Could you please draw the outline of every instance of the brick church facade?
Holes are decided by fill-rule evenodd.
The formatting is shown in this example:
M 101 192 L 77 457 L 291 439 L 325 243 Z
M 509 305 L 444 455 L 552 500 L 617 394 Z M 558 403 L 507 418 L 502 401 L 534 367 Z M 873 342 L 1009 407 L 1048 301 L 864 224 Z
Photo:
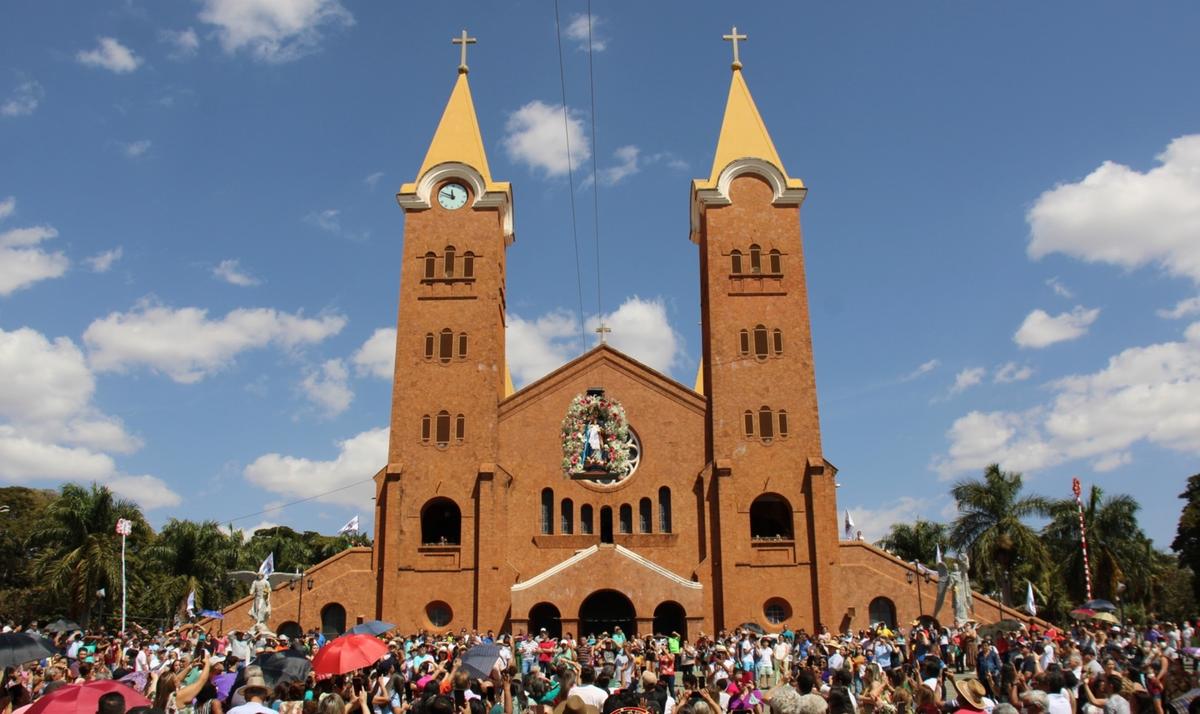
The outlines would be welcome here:
M 860 628 L 879 621 L 904 624 L 932 613 L 937 581 L 865 542 L 841 541 L 834 468 L 822 451 L 800 221 L 806 186 L 788 175 L 748 90 L 739 62 L 735 64 L 711 173 L 691 184 L 690 237 L 698 251 L 703 353 L 695 386 L 686 386 L 603 344 L 515 392 L 505 359 L 506 262 L 514 242 L 512 188 L 491 175 L 464 67 L 460 72 L 421 169 L 396 195 L 405 217 L 388 461 L 376 476 L 374 547 L 352 549 L 310 569 L 303 581 L 276 589 L 271 627 L 283 632 L 320 627 L 333 632 L 378 617 L 405 630 L 600 632 L 621 624 L 627 632 L 684 632 L 690 637 L 752 621 L 768 628 Z M 623 405 L 633 435 L 634 467 L 609 479 L 564 473 L 561 424 L 573 399 L 592 390 Z M 976 594 L 976 620 L 1024 616 Z M 225 628 L 247 627 L 247 599 L 228 608 Z

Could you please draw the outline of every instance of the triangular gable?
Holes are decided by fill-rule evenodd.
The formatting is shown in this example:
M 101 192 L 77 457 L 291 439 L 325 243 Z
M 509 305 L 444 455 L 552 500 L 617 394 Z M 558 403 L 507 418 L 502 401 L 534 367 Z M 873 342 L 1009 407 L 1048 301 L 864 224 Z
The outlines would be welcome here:
M 675 585 L 691 589 L 699 590 L 703 588 L 702 584 L 682 577 L 627 548 L 619 545 L 603 546 L 654 574 L 669 580 Z M 601 549 L 601 545 L 597 544 L 580 551 L 573 556 L 523 582 L 517 583 L 511 586 L 511 591 L 520 591 L 530 589 L 548 580 L 578 564 L 596 555 Z
M 706 406 L 705 398 L 686 386 L 617 350 L 606 344 L 602 343 L 547 375 L 525 386 L 500 403 L 500 420 L 504 419 L 507 415 L 519 410 L 525 405 L 554 390 L 563 383 L 601 363 L 629 376 L 655 391 L 701 415 L 705 414 Z

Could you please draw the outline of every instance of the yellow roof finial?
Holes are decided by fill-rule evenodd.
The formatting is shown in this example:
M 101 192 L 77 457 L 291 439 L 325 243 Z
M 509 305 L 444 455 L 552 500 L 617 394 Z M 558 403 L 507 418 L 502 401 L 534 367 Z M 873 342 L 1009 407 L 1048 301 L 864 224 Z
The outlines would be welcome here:
M 734 71 L 740 70 L 743 66 L 739 58 L 738 40 L 747 40 L 748 36 L 744 34 L 738 34 L 737 27 L 733 26 L 730 34 L 724 35 L 722 39 L 732 42 L 733 56 L 733 61 L 731 66 Z

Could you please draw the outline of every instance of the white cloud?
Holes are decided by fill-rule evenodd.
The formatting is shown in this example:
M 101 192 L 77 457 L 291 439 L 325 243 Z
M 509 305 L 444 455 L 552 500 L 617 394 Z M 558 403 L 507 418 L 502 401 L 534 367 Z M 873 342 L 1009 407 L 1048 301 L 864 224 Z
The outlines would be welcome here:
M 180 495 L 172 490 L 167 484 L 160 479 L 147 475 L 139 476 L 121 476 L 110 480 L 106 482 L 112 491 L 118 495 L 135 501 L 145 509 L 151 509 L 178 506 L 182 501 Z
M 1126 451 L 1109 453 L 1091 463 L 1093 470 L 1097 472 L 1106 472 L 1111 471 L 1128 464 L 1132 462 L 1132 455 Z
M 27 116 L 35 111 L 44 97 L 44 90 L 38 81 L 26 80 L 19 84 L 10 96 L 0 103 L 0 116 L 11 117 Z
M 1162 309 L 1157 311 L 1157 316 L 1167 319 L 1177 319 L 1191 315 L 1200 314 L 1200 296 L 1180 300 L 1172 309 Z
M 94 480 L 109 484 L 116 491 L 134 498 L 148 508 L 179 503 L 177 497 L 159 480 L 150 476 L 128 477 L 118 470 L 111 453 L 130 453 L 141 448 L 141 441 L 126 432 L 119 419 L 101 412 L 92 402 L 95 389 L 95 379 L 78 347 L 69 338 L 59 337 L 52 341 L 29 327 L 10 331 L 0 330 L 0 480 L 22 483 L 34 481 Z M 142 487 L 143 493 L 135 493 L 134 484 Z
M 515 384 L 522 386 L 541 377 L 582 353 L 582 338 L 578 319 L 570 312 L 560 307 L 529 321 L 510 312 L 506 334 L 506 356 Z M 660 299 L 645 299 L 634 296 L 628 298 L 614 311 L 599 318 L 592 314 L 585 322 L 587 335 L 593 336 L 595 328 L 602 322 L 612 330 L 607 336 L 607 342 L 615 348 L 655 369 L 668 374 L 670 369 L 678 365 L 683 356 L 683 339 L 669 323 L 664 302 Z
M 359 375 L 368 375 L 383 379 L 392 379 L 394 375 L 395 350 L 397 333 L 395 328 L 378 328 L 372 334 L 352 356 L 352 360 Z
M 565 30 L 566 36 L 570 39 L 578 43 L 578 49 L 584 51 L 588 50 L 589 34 L 589 17 L 585 14 L 577 14 L 572 17 Z M 600 26 L 605 23 L 600 16 L 592 15 L 590 24 L 591 46 L 592 50 L 597 52 L 604 51 L 607 46 L 607 41 L 601 38 L 598 33 Z
M 1130 348 L 1110 358 L 1106 367 L 1094 373 L 1070 376 L 1048 385 L 1055 395 L 1049 403 L 1020 412 L 972 412 L 956 420 L 947 434 L 951 444 L 946 454 L 934 459 L 933 467 L 945 477 L 982 468 L 996 461 L 1009 470 L 1035 470 L 1078 459 L 1096 459 L 1095 469 L 1123 465 L 1128 457 L 1119 455 L 1136 443 L 1143 441 L 1189 454 L 1200 454 L 1200 321 L 1186 328 L 1183 340 Z
M 15 196 L 9 196 L 0 201 L 0 220 L 6 219 L 15 212 L 16 205 Z
M 1074 296 L 1073 292 L 1066 287 L 1057 277 L 1052 277 L 1046 280 L 1046 285 L 1051 288 L 1056 295 L 1068 299 L 1072 299 Z
M 261 284 L 261 280 L 242 270 L 237 259 L 227 259 L 221 261 L 212 271 L 213 275 L 218 279 L 234 285 L 243 287 L 256 286 Z
M 118 246 L 117 248 L 108 250 L 87 258 L 85 260 L 92 272 L 99 273 L 104 273 L 109 271 L 116 261 L 122 257 L 123 253 L 122 247 Z
M 174 59 L 186 59 L 196 55 L 199 48 L 199 37 L 193 28 L 189 27 L 181 31 L 165 29 L 159 32 L 160 40 L 171 45 L 173 50 L 170 56 Z
M 152 146 L 151 140 L 147 139 L 143 139 L 122 144 L 122 149 L 126 156 L 130 158 L 138 158 L 146 154 Z
M 533 100 L 511 114 L 506 123 L 506 133 L 503 144 L 510 158 L 535 170 L 544 171 L 548 177 L 567 175 L 568 168 L 575 168 L 592 156 L 584 128 L 583 118 L 573 110 L 568 110 L 565 130 L 562 104 L 547 104 L 539 100 Z M 570 147 L 570 167 L 567 158 L 567 143 L 568 136 Z
M 324 362 L 319 370 L 311 370 L 301 382 L 300 387 L 307 399 L 320 408 L 323 414 L 328 417 L 334 417 L 345 411 L 353 400 L 354 394 L 348 384 L 349 373 L 342 359 L 332 359 Z
M 35 246 L 40 242 L 57 237 L 58 233 L 53 227 L 42 225 L 24 228 L 14 228 L 0 234 L 0 296 L 7 296 L 18 290 L 28 287 L 42 280 L 59 277 L 64 274 L 69 266 L 69 261 L 62 252 L 49 253 Z M 15 209 L 15 200 L 8 196 L 0 206 L 0 218 L 11 214 Z
M 385 175 L 381 170 L 370 174 L 364 178 L 363 182 L 371 189 L 375 189 L 380 179 Z
M 337 209 L 325 209 L 323 210 L 309 213 L 303 218 L 306 222 L 336 236 L 356 241 L 362 241 L 369 238 L 369 232 L 365 231 L 358 233 L 344 228 L 341 222 L 341 211 Z
M 130 312 L 114 312 L 91 323 L 83 334 L 92 368 L 98 371 L 124 371 L 137 366 L 144 366 L 166 375 L 179 383 L 194 383 L 228 366 L 241 351 L 273 345 L 286 349 L 319 342 L 338 333 L 345 326 L 346 318 L 335 314 L 312 318 L 265 308 L 239 308 L 218 319 L 209 319 L 206 309 L 190 307 L 176 309 L 142 299 Z
M 336 489 L 343 489 L 318 498 L 324 502 L 369 508 L 375 488 L 370 479 L 387 462 L 389 430 L 383 427 L 363 432 L 338 443 L 338 455 L 331 460 L 323 461 L 271 453 L 259 457 L 245 468 L 244 474 L 248 481 L 270 492 L 293 498 L 313 497 Z
M 600 182 L 605 185 L 615 185 L 622 180 L 639 172 L 640 168 L 638 162 L 640 150 L 636 145 L 626 145 L 618 148 L 614 153 L 618 164 L 600 170 Z
M 77 53 L 76 58 L 79 62 L 85 65 L 103 68 L 118 74 L 134 72 L 142 63 L 142 59 L 138 57 L 128 48 L 112 37 L 99 37 L 97 48 L 90 50 L 82 50 Z
M 1032 376 L 1033 372 L 1033 368 L 1026 365 L 1020 365 L 1010 361 L 997 368 L 993 376 L 993 383 L 1009 383 L 1026 380 Z
M 951 394 L 957 394 L 981 383 L 986 372 L 985 367 L 975 367 L 971 368 L 965 368 L 956 375 L 954 383 L 950 391 Z
M 1059 342 L 1073 340 L 1086 334 L 1089 326 L 1096 320 L 1100 312 L 1099 308 L 1088 309 L 1078 305 L 1071 311 L 1052 316 L 1040 309 L 1036 309 L 1027 315 L 1013 338 L 1020 347 L 1043 348 Z
M 218 39 L 226 52 L 248 51 L 255 59 L 273 63 L 288 62 L 318 51 L 323 31 L 332 27 L 354 25 L 354 16 L 337 0 L 202 0 L 203 6 L 198 17 L 201 21 L 216 26 Z
M 934 358 L 923 363 L 914 370 L 901 378 L 902 382 L 912 381 L 931 372 L 940 365 L 940 359 Z
M 847 508 L 857 529 L 863 531 L 865 541 L 874 542 L 887 535 L 894 523 L 911 523 L 921 516 L 932 505 L 929 499 L 903 496 L 876 508 L 868 508 L 864 506 L 858 506 Z
M 1154 263 L 1170 274 L 1187 277 L 1200 284 L 1200 165 L 1200 133 L 1175 138 L 1157 158 L 1161 165 L 1143 172 L 1107 160 L 1079 182 L 1063 184 L 1044 192 L 1026 215 L 1032 231 L 1027 253 L 1034 259 L 1057 252 L 1092 262 L 1104 262 L 1130 269 Z

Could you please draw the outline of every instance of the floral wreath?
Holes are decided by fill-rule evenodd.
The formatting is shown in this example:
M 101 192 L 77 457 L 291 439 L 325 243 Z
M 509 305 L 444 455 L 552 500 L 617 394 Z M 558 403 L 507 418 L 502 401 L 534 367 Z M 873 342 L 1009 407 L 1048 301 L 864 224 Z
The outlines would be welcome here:
M 573 398 L 562 424 L 563 470 L 569 475 L 576 475 L 588 470 L 603 470 L 618 478 L 623 477 L 630 468 L 630 432 L 624 408 L 619 403 L 600 394 L 581 394 Z M 601 428 L 602 440 L 600 454 L 589 454 L 585 461 L 584 452 L 587 426 L 594 421 Z

